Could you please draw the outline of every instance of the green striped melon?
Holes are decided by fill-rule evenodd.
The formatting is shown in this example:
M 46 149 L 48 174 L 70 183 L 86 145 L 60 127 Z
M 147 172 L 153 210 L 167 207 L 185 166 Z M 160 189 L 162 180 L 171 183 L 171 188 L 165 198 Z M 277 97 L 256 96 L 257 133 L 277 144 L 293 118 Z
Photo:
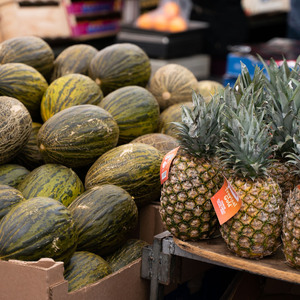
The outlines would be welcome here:
M 27 168 L 21 165 L 14 163 L 8 163 L 10 164 L 6 164 L 0 165 L 0 184 L 4 185 L 8 185 L 15 188 L 19 185 L 18 184 L 31 172 Z
M 52 82 L 46 90 L 43 96 L 41 103 L 41 116 L 44 122 L 56 113 L 66 108 L 77 105 L 84 104 L 99 104 L 103 97 L 103 94 L 99 86 L 89 77 L 85 75 L 79 74 L 68 74 L 57 79 Z
M 154 73 L 149 82 L 148 90 L 154 95 L 158 102 L 162 111 L 173 104 L 185 102 L 192 101 L 192 92 L 197 90 L 198 82 L 196 77 L 190 70 L 183 66 L 178 64 L 171 63 L 161 67 Z
M 135 86 L 129 86 L 120 88 L 110 93 L 100 102 L 99 106 L 105 109 L 113 116 L 117 123 L 120 131 L 119 136 L 119 144 L 127 143 L 139 136 L 157 131 L 159 119 L 159 106 L 157 101 L 151 93 L 143 87 Z
M 22 201 L 26 200 L 22 193 L 18 190 L 8 185 L 6 185 L 0 184 L 0 220 L 16 205 Z
M 54 54 L 53 50 L 47 42 L 41 38 L 37 36 L 20 36 L 8 39 L 7 39 L 0 43 L 0 64 L 13 63 L 23 63 L 28 65 L 34 68 L 38 71 L 48 80 L 50 76 L 54 65 Z
M 94 47 L 90 45 L 86 44 L 75 44 L 65 48 L 56 58 L 54 62 L 54 66 L 51 78 L 51 82 L 58 78 L 71 73 L 77 73 L 85 75 L 88 75 L 88 70 L 91 59 L 97 54 L 98 50 Z
M 120 187 L 115 185 L 107 184 L 97 186 L 86 191 L 75 199 L 68 208 L 71 212 L 78 230 L 78 243 L 77 250 L 88 251 L 101 255 L 105 255 L 111 253 L 123 244 L 128 238 L 128 237 L 136 227 L 138 219 L 138 210 L 136 205 L 130 194 Z
M 23 146 L 27 143 L 32 129 L 32 119 L 28 111 L 24 105 L 18 100 L 12 97 L 0 96 L 0 165 L 9 162 L 21 151 Z M 1 84 L 1 77 L 0 79 L 0 86 Z
M 44 162 L 37 144 L 37 136 L 38 132 L 42 125 L 41 123 L 36 122 L 32 122 L 32 129 L 31 133 L 27 142 L 15 158 L 16 163 L 21 165 L 28 169 L 28 170 L 32 170 L 38 167 L 43 164 L 44 164 Z
M 83 105 L 79 105 L 67 108 L 55 114 L 43 124 L 38 134 L 38 145 L 44 160 L 49 163 L 59 163 L 74 168 L 81 167 L 92 164 L 99 156 L 117 145 L 119 136 L 119 129 L 116 122 L 108 112 L 99 106 L 88 104 Z
M 151 75 L 151 65 L 150 60 L 146 53 L 137 45 L 129 43 L 118 43 L 111 45 L 104 48 L 97 53 L 90 62 L 88 74 L 98 84 L 105 95 L 121 87 L 132 85 L 136 85 L 146 87 Z
M 64 277 L 68 282 L 68 291 L 71 292 L 77 290 L 95 282 L 103 278 L 108 275 L 112 272 L 109 264 L 100 256 L 96 254 L 86 251 L 76 251 L 72 256 L 69 263 L 65 269 Z
M 186 102 L 174 104 L 170 106 L 160 113 L 159 126 L 158 132 L 169 135 L 174 137 L 177 138 L 177 136 L 176 127 L 171 123 L 174 122 L 182 122 L 182 106 L 186 106 L 190 108 L 194 107 L 193 106 L 193 102 L 190 101 Z
M 105 259 L 109 264 L 112 270 L 112 272 L 115 272 L 131 263 L 139 258 L 141 258 L 142 254 L 142 250 L 146 245 L 147 247 L 148 243 L 142 240 L 138 239 L 128 239 L 121 247 L 105 258 Z
M 159 199 L 160 195 L 160 167 L 163 156 L 163 154 L 153 146 L 141 143 L 131 143 L 118 146 L 108 151 L 99 157 L 87 172 L 85 179 L 85 186 L 87 190 L 97 185 L 106 184 L 108 183 L 117 185 L 125 189 L 134 199 L 138 207 L 144 206 L 150 202 Z
M 180 145 L 179 140 L 176 139 L 176 138 L 166 134 L 160 133 L 150 133 L 138 137 L 130 142 L 133 143 L 144 143 L 152 146 L 156 148 L 164 154 L 166 154 L 173 149 L 179 146 Z
M 7 96 L 15 98 L 22 102 L 30 113 L 33 120 L 37 122 L 40 118 L 40 105 L 43 95 L 47 88 L 48 84 L 46 80 L 41 73 L 40 74 L 37 70 L 30 66 L 22 63 L 7 63 L 0 66 L 0 96 Z
M 45 164 L 33 170 L 21 181 L 17 187 L 17 189 L 21 191 L 25 198 L 27 199 L 35 197 L 49 197 L 57 200 L 67 206 L 79 195 L 84 192 L 84 187 L 82 182 L 76 173 L 71 169 L 65 166 L 57 164 Z
M 45 197 L 36 197 L 21 202 L 12 208 L 2 219 L 0 223 L 0 259 L 4 260 L 13 259 L 28 261 L 34 261 L 46 257 L 59 261 L 68 262 L 76 249 L 77 241 L 77 233 L 74 221 L 70 212 L 63 204 L 56 200 Z

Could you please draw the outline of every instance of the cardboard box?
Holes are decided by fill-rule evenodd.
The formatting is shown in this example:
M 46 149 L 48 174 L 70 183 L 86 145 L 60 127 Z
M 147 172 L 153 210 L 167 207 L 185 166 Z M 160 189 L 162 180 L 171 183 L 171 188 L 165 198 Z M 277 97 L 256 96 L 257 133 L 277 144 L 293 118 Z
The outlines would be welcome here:
M 95 283 L 75 291 L 68 293 L 68 282 L 63 278 L 64 266 L 62 262 L 56 262 L 49 258 L 45 258 L 35 262 L 27 262 L 15 260 L 3 261 L 0 260 L 0 300 L 65 300 L 92 300 L 96 299 L 107 300 L 149 300 L 150 281 L 140 278 L 141 260 L 140 258 L 129 265 Z M 148 205 L 140 210 L 139 223 L 136 234 L 142 239 L 152 244 L 154 235 L 162 232 L 163 228 L 159 212 L 159 202 Z
M 0 0 L 0 42 L 7 39 L 19 36 L 34 35 L 44 38 L 65 38 L 70 37 L 70 31 L 66 16 L 64 7 L 61 4 L 59 0 L 48 2 L 44 2 L 44 5 L 35 5 L 35 2 L 40 3 L 43 1 L 31 1 L 29 6 L 23 6 L 18 1 L 10 0 Z

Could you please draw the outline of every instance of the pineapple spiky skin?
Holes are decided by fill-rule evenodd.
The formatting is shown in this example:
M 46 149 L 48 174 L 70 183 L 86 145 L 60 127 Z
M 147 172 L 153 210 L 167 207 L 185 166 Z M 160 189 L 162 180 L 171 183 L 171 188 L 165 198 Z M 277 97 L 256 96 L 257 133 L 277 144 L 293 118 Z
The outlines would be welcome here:
M 295 187 L 300 180 L 299 175 L 294 173 L 294 172 L 297 168 L 295 166 L 286 164 L 286 161 L 278 161 L 280 160 L 273 162 L 270 166 L 268 170 L 271 177 L 276 181 L 277 181 L 282 191 L 283 205 L 282 210 L 284 213 L 285 204 L 288 198 L 290 193 Z
M 169 171 L 169 176 L 162 186 L 160 203 L 161 203 L 160 213 L 164 226 L 176 237 L 182 240 L 198 241 L 203 239 L 207 239 L 213 237 L 218 232 L 219 224 L 210 198 L 219 190 L 222 185 L 224 180 L 216 162 L 203 158 L 198 158 L 182 151 L 180 151 L 176 156 L 173 161 Z
M 283 248 L 283 252 L 285 256 L 287 264 L 296 269 L 300 269 L 300 188 L 298 185 L 290 194 L 286 204 L 283 219 L 282 238 Z
M 230 251 L 241 257 L 252 259 L 259 259 L 274 253 L 280 245 L 281 241 L 280 238 L 282 226 L 282 213 L 281 209 L 282 203 L 281 190 L 278 184 L 271 178 L 269 177 L 264 179 L 260 178 L 253 180 L 245 178 L 228 178 L 231 184 L 237 193 L 242 202 L 241 210 L 220 227 L 220 232 Z

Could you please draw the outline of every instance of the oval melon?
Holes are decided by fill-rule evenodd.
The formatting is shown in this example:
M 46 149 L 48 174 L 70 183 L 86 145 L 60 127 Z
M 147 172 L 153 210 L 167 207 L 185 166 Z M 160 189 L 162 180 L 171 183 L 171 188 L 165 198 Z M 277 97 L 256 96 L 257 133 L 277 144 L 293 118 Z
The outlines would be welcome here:
M 54 66 L 51 78 L 51 82 L 58 78 L 71 73 L 77 73 L 85 75 L 88 75 L 88 70 L 91 59 L 97 54 L 98 50 L 94 47 L 90 45 L 86 44 L 75 44 L 65 48 L 56 58 L 54 62 Z
M 192 92 L 197 89 L 198 82 L 196 77 L 190 70 L 185 67 L 181 65 L 175 64 L 168 64 L 159 68 L 153 75 L 149 83 L 148 89 L 154 96 L 157 100 L 160 106 L 161 111 L 162 111 L 173 104 L 190 101 L 192 101 Z
M 151 93 L 143 87 L 135 86 L 129 86 L 120 88 L 112 92 L 102 99 L 99 105 L 111 114 L 116 121 L 119 127 L 119 144 L 127 143 L 139 136 L 157 131 L 159 119 L 159 106 L 157 101 Z
M 194 107 L 192 102 L 182 102 L 184 103 L 180 103 L 174 104 L 165 109 L 160 115 L 159 123 L 159 127 L 158 131 L 161 133 L 166 134 L 172 136 L 176 138 L 177 136 L 176 130 L 172 122 L 181 122 L 182 120 L 182 107 L 183 105 L 188 107 L 190 108 Z
M 89 77 L 85 75 L 79 74 L 68 74 L 57 79 L 52 82 L 48 87 L 45 92 L 41 101 L 41 116 L 44 122 L 52 116 L 58 112 L 66 108 L 77 105 L 86 104 L 92 104 L 96 105 L 100 103 L 101 99 L 103 98 L 103 94 L 101 90 L 97 84 Z
M 20 191 L 10 186 L 0 184 L 0 220 L 16 205 L 22 201 L 26 200 L 23 195 Z
M 97 53 L 90 62 L 88 74 L 98 84 L 105 95 L 121 87 L 132 85 L 136 85 L 144 87 L 146 86 L 150 78 L 151 72 L 151 64 L 148 55 L 137 45 L 130 43 L 117 43 L 112 45 L 111 45 L 104 48 Z
M 24 105 L 18 100 L 12 97 L 0 96 L 0 164 L 8 163 L 21 151 L 23 146 L 27 143 L 32 129 L 32 119 L 28 111 Z M 1 74 L 0 76 L 0 86 L 1 84 Z
M 28 261 L 34 261 L 45 257 L 60 261 L 67 263 L 76 249 L 77 241 L 77 233 L 75 224 L 69 210 L 63 204 L 56 200 L 45 197 L 36 197 L 21 202 L 12 208 L 3 218 L 0 223 L 0 259 L 6 260 L 13 259 Z
M 85 186 L 87 190 L 97 185 L 106 184 L 115 184 L 125 189 L 134 199 L 138 207 L 144 206 L 150 202 L 157 200 L 160 196 L 160 167 L 163 156 L 163 154 L 153 146 L 141 143 L 131 143 L 118 146 L 108 151 L 99 157 L 90 168 L 87 173 L 85 179 Z
M 12 187 L 16 188 L 20 182 L 24 179 L 26 175 L 30 173 L 30 170 L 29 170 L 25 167 L 21 165 L 13 163 L 8 163 L 10 164 L 6 164 L 0 165 L 0 184 L 4 185 L 8 185 Z
M 38 122 L 40 119 L 40 105 L 43 95 L 47 88 L 48 84 L 46 80 L 41 73 L 40 74 L 37 70 L 30 66 L 22 63 L 7 63 L 0 66 L 0 95 L 12 97 L 17 99 L 23 103 L 30 113 L 33 120 Z
M 38 145 L 44 160 L 49 163 L 59 163 L 74 168 L 86 166 L 91 164 L 101 155 L 117 145 L 119 136 L 119 129 L 117 124 L 109 112 L 98 106 L 88 104 L 69 107 L 55 114 L 43 124 L 38 133 Z
M 110 265 L 100 256 L 96 254 L 86 251 L 75 251 L 70 260 L 64 272 L 64 277 L 68 282 L 68 290 L 69 292 L 77 290 L 95 282 L 108 275 L 112 272 Z
M 45 164 L 33 170 L 18 184 L 17 189 L 21 191 L 25 198 L 27 199 L 35 197 L 49 197 L 57 200 L 61 202 L 66 206 L 67 206 L 79 195 L 84 192 L 84 187 L 82 182 L 75 172 L 71 169 L 62 165 L 56 164 Z
M 199 82 L 198 80 L 198 85 L 196 91 L 196 92 L 200 93 L 205 100 L 206 101 L 210 101 L 210 100 L 212 96 L 213 95 L 224 89 L 224 87 L 220 82 L 213 80 L 200 80 Z
M 131 143 L 144 143 L 153 146 L 164 154 L 166 154 L 173 149 L 179 146 L 179 141 L 175 138 L 169 135 L 161 133 L 149 133 L 151 134 L 146 134 L 139 137 L 131 141 Z
M 142 250 L 148 243 L 142 240 L 138 239 L 128 239 L 121 247 L 105 258 L 105 259 L 109 264 L 112 270 L 112 272 L 116 272 L 117 271 L 123 267 L 131 263 L 142 256 Z
M 16 163 L 21 165 L 28 169 L 28 170 L 32 170 L 38 167 L 43 164 L 44 164 L 44 162 L 37 144 L 37 138 L 38 132 L 42 125 L 41 123 L 36 122 L 32 122 L 32 128 L 31 133 L 27 142 L 22 149 L 18 154 L 15 159 Z
M 86 191 L 72 202 L 69 207 L 74 219 L 78 232 L 78 250 L 89 251 L 101 255 L 105 255 L 112 252 L 123 244 L 136 227 L 138 219 L 138 212 L 137 207 L 130 194 L 120 187 L 112 184 L 103 184 L 92 188 Z
M 54 54 L 53 50 L 47 42 L 43 39 L 37 36 L 30 36 L 19 36 L 4 40 L 0 45 L 0 64 L 13 63 L 23 63 L 30 66 L 34 68 L 38 71 L 48 80 L 51 75 L 54 63 Z

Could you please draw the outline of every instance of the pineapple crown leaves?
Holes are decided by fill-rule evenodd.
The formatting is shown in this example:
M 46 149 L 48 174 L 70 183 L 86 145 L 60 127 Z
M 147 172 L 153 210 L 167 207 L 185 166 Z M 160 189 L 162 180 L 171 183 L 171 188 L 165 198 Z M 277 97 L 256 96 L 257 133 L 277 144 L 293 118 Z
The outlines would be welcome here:
M 293 152 L 289 152 L 285 153 L 285 157 L 287 158 L 287 164 L 294 165 L 296 168 L 292 170 L 292 173 L 297 174 L 299 177 L 300 175 L 300 135 L 298 130 L 298 134 L 293 137 L 292 140 L 294 146 L 293 148 Z
M 259 54 L 257 54 L 258 58 L 259 58 L 268 74 L 269 78 L 266 82 L 268 84 L 268 88 L 271 90 L 274 95 L 276 95 L 276 89 L 277 89 L 276 85 L 277 78 L 281 78 L 280 79 L 285 82 L 289 82 L 292 79 L 299 81 L 300 77 L 300 54 L 297 59 L 294 67 L 292 68 L 288 65 L 287 61 L 283 56 L 283 60 L 281 65 L 279 66 L 273 58 L 270 59 L 268 64 Z
M 192 155 L 200 157 L 209 157 L 214 156 L 220 140 L 220 113 L 224 104 L 222 98 L 218 93 L 214 94 L 209 102 L 206 102 L 202 96 L 193 91 L 192 96 L 193 105 L 192 109 L 183 105 L 182 108 L 182 122 L 173 122 L 177 129 L 178 137 L 182 148 Z
M 250 178 L 253 180 L 258 177 L 268 176 L 267 169 L 271 162 L 270 157 L 273 150 L 270 146 L 271 136 L 270 125 L 264 122 L 264 112 L 257 113 L 254 104 L 250 102 L 241 104 L 238 110 L 235 111 L 227 105 L 224 108 L 224 117 L 225 121 L 222 128 L 220 145 L 217 150 L 218 153 L 222 162 L 226 168 L 230 168 L 238 175 Z
M 238 77 L 235 83 L 233 88 L 236 96 L 239 100 L 244 93 L 245 93 L 247 88 L 252 84 L 254 86 L 254 90 L 256 91 L 261 89 L 265 83 L 266 77 L 263 72 L 263 69 L 261 69 L 257 66 L 255 66 L 254 73 L 253 77 L 251 79 L 251 76 L 247 67 L 242 61 L 241 64 L 241 73 Z
M 236 108 L 241 103 L 249 99 L 249 88 L 251 85 L 251 92 L 254 96 L 252 100 L 257 110 L 264 110 L 267 105 L 268 98 L 266 97 L 265 84 L 267 79 L 261 68 L 257 66 L 255 66 L 254 74 L 252 78 L 246 65 L 241 62 L 241 73 L 238 77 L 234 85 L 233 90 L 235 96 Z M 230 95 L 231 100 L 234 98 Z M 243 96 L 246 95 L 246 98 Z
M 267 117 L 272 123 L 272 127 L 274 130 L 273 138 L 271 143 L 276 146 L 275 149 L 275 156 L 283 157 L 283 153 L 290 151 L 293 144 L 290 138 L 294 136 L 297 129 L 297 122 L 296 120 L 300 114 L 300 82 L 294 78 L 288 77 L 287 72 L 293 75 L 292 71 L 288 71 L 285 71 L 283 76 L 274 78 L 272 84 L 269 84 L 267 88 L 269 92 L 269 97 L 270 101 L 268 102 Z M 271 70 L 276 70 L 273 72 L 279 73 L 280 67 L 272 66 Z M 275 88 L 275 92 L 273 92 L 272 88 Z

